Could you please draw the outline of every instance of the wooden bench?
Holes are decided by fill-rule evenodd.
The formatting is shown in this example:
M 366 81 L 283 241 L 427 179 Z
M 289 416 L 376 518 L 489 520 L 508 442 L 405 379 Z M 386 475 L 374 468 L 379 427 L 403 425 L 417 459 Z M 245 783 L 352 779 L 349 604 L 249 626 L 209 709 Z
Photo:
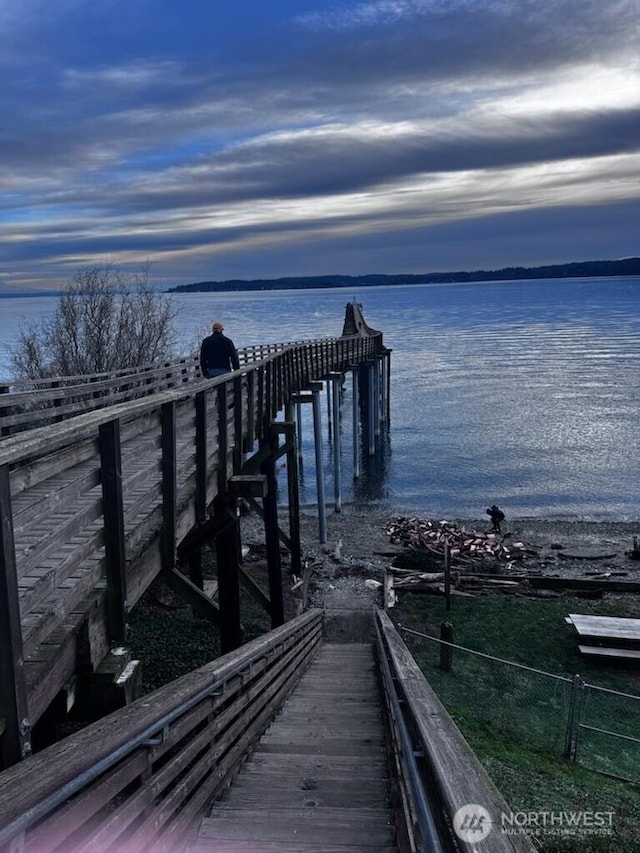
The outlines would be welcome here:
M 581 653 L 600 657 L 607 657 L 627 659 L 633 659 L 640 660 L 640 650 L 597 646 L 579 645 L 579 649 Z

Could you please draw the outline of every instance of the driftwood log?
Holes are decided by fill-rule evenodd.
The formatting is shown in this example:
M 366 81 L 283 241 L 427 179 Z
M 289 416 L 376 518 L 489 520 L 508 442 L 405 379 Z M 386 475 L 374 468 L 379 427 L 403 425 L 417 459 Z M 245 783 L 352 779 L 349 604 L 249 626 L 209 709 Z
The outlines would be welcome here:
M 522 541 L 512 541 L 509 534 L 504 535 L 460 528 L 450 522 L 401 517 L 394 520 L 387 525 L 386 531 L 392 543 L 401 545 L 405 548 L 443 561 L 445 548 L 448 544 L 451 565 L 468 566 L 499 562 L 508 570 L 517 562 L 521 561 L 526 554 L 538 554 L 535 550 Z

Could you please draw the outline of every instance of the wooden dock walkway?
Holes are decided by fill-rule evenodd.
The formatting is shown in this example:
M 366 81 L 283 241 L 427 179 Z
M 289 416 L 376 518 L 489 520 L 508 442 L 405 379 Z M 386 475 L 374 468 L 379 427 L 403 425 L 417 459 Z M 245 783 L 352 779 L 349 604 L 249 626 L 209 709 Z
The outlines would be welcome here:
M 106 682 L 113 663 L 126 664 L 127 614 L 159 574 L 202 615 L 218 624 L 223 653 L 241 643 L 236 501 L 242 497 L 256 501 L 264 516 L 269 574 L 268 605 L 273 628 L 283 622 L 280 539 L 291 549 L 293 569 L 300 560 L 297 497 L 296 426 L 293 415 L 297 399 L 315 403 L 325 377 L 341 376 L 348 371 L 379 371 L 387 356 L 381 333 L 366 326 L 358 305 L 348 304 L 342 337 L 257 348 L 243 355 L 241 369 L 216 379 L 202 379 L 192 359 L 174 365 L 90 381 L 74 378 L 0 396 L 0 566 L 0 767 L 7 766 L 32 752 L 32 728 L 41 720 L 43 733 L 65 710 L 92 691 L 91 674 Z M 217 603 L 204 594 L 200 561 L 202 546 L 215 543 L 219 573 Z M 289 493 L 289 531 L 278 529 L 276 462 L 286 456 Z M 135 689 L 136 671 L 131 667 L 120 688 L 124 702 Z M 107 660 L 116 648 L 119 661 Z M 123 674 L 113 669 L 114 681 Z
M 325 643 L 232 785 L 225 798 L 215 803 L 208 817 L 203 820 L 196 843 L 188 848 L 193 853 L 244 853 L 249 850 L 271 853 L 360 853 L 396 849 L 389 796 L 389 778 L 377 667 L 372 644 L 329 644 Z

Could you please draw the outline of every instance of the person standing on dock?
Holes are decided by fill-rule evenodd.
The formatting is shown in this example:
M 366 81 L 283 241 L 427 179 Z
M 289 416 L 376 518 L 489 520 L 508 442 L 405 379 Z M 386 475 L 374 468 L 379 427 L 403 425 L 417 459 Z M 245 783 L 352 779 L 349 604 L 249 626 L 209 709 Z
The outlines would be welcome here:
M 211 335 L 203 339 L 200 351 L 200 364 L 203 377 L 212 378 L 226 373 L 232 370 L 239 369 L 239 357 L 235 346 L 232 340 L 223 334 L 224 327 L 221 322 L 217 321 L 213 323 Z

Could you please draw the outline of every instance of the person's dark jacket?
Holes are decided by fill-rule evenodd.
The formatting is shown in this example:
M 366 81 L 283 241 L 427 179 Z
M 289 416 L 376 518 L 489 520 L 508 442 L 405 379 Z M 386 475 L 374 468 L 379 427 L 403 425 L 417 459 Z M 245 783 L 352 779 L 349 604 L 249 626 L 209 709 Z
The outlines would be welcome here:
M 220 331 L 216 331 L 202 341 L 200 353 L 200 363 L 203 376 L 208 377 L 211 370 L 223 370 L 238 369 L 240 365 L 237 351 L 232 341 L 228 338 Z

